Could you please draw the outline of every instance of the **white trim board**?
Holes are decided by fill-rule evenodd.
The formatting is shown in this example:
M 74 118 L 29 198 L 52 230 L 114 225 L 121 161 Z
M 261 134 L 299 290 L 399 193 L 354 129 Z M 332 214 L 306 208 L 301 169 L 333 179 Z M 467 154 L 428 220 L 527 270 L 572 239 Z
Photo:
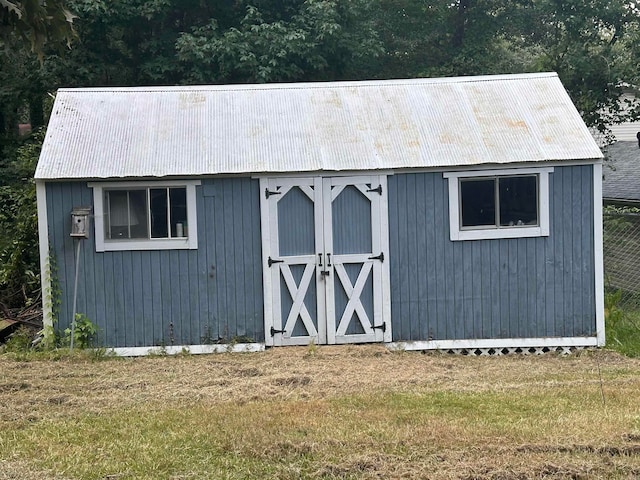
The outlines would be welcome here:
M 595 291 L 596 327 L 598 346 L 604 346 L 606 342 L 605 327 L 604 302 L 604 277 L 603 254 L 603 228 L 602 205 L 602 164 L 594 164 L 593 169 L 594 213 L 594 265 Z
M 443 178 L 448 180 L 449 219 L 450 241 L 456 241 L 538 237 L 549 236 L 550 228 L 550 211 L 549 174 L 553 172 L 553 167 L 541 167 L 539 168 L 518 168 L 443 172 Z M 539 224 L 534 226 L 527 226 L 492 228 L 474 228 L 465 229 L 461 228 L 461 215 L 459 187 L 459 179 L 465 178 L 512 176 L 515 175 L 538 175 L 538 198 Z
M 125 347 L 107 348 L 107 354 L 112 354 L 124 357 L 133 357 L 153 355 L 203 354 L 224 353 L 243 353 L 260 352 L 265 350 L 265 345 L 262 343 L 239 343 L 237 344 L 215 344 L 193 345 L 165 346 L 133 347 Z
M 524 348 L 547 347 L 591 347 L 598 346 L 596 337 L 544 337 L 540 338 L 527 338 L 464 340 L 403 341 L 384 343 L 384 345 L 391 350 L 440 350 L 486 348 Z M 226 353 L 255 353 L 265 351 L 265 343 L 240 343 L 238 344 L 190 345 L 135 347 L 125 347 L 107 348 L 107 354 L 113 354 L 124 357 L 133 357 L 155 355 L 203 354 Z
M 35 180 L 36 190 L 38 227 L 40 268 L 43 316 L 43 326 L 48 327 L 53 327 L 53 307 L 51 295 L 51 281 L 49 269 L 49 261 L 48 217 L 46 195 L 46 185 L 43 181 Z
M 538 338 L 520 338 L 498 339 L 483 339 L 449 340 L 411 341 L 399 341 L 386 344 L 392 350 L 438 350 L 461 349 L 488 348 L 521 348 L 544 347 L 589 347 L 598 346 L 598 342 L 596 337 L 542 337 Z
M 161 250 L 184 249 L 198 249 L 198 243 L 196 187 L 202 184 L 200 180 L 166 180 L 162 181 L 88 182 L 88 187 L 93 189 L 93 200 L 95 243 L 96 252 L 117 251 Z M 105 239 L 104 222 L 103 189 L 108 188 L 120 189 L 135 188 L 155 188 L 158 187 L 186 187 L 187 215 L 187 223 L 190 232 L 187 238 L 142 239 L 110 241 Z

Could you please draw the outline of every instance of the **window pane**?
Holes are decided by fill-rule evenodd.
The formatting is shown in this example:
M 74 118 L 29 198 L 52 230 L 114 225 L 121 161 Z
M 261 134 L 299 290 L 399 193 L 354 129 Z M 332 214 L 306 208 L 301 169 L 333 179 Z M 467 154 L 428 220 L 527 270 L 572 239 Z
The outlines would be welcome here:
M 107 229 L 106 229 L 108 238 L 112 239 L 125 238 L 129 238 L 128 227 L 128 206 L 127 191 L 106 191 L 107 205 L 105 219 Z
M 148 238 L 147 202 L 146 190 L 132 190 L 128 192 L 129 194 L 129 204 L 130 234 L 130 238 Z
M 188 237 L 187 224 L 186 188 L 170 188 L 170 206 L 171 236 L 174 237 Z
M 105 219 L 107 237 L 111 239 L 147 238 L 146 190 L 113 190 L 106 192 L 107 208 Z
M 495 179 L 466 179 L 460 181 L 461 223 L 461 227 L 496 225 L 495 206 Z
M 151 238 L 168 238 L 168 207 L 167 188 L 163 188 L 159 189 L 150 189 L 151 215 Z
M 505 177 L 499 179 L 500 226 L 525 226 L 538 225 L 537 175 L 527 176 Z

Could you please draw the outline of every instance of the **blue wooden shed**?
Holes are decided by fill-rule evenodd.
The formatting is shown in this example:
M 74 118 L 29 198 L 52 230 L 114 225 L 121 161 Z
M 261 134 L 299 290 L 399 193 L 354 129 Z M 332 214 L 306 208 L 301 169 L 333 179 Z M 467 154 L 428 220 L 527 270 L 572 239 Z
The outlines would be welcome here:
M 43 289 L 49 293 L 53 282 L 59 286 L 60 309 L 45 301 L 45 319 L 63 330 L 72 319 L 76 265 L 78 270 L 76 309 L 100 327 L 99 343 L 125 355 L 143 354 L 156 347 L 205 353 L 231 347 L 250 351 L 266 346 L 384 342 L 392 347 L 487 352 L 596 346 L 604 343 L 602 256 L 602 155 L 555 73 L 357 82 L 134 88 L 59 89 L 36 173 Z M 77 207 L 89 208 L 87 239 L 70 218 Z

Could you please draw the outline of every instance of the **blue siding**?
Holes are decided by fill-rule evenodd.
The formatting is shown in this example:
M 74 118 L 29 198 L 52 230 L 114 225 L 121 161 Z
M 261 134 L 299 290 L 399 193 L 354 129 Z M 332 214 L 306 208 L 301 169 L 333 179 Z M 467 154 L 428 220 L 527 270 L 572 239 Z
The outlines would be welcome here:
M 199 344 L 204 342 L 227 341 L 241 337 L 246 340 L 264 341 L 263 300 L 261 265 L 261 247 L 258 181 L 247 178 L 207 179 L 197 190 L 197 204 L 199 248 L 195 250 L 132 251 L 96 253 L 94 239 L 86 240 L 82 246 L 77 309 L 99 326 L 101 344 L 115 347 L 181 344 Z M 62 289 L 61 308 L 58 326 L 61 330 L 69 325 L 72 307 L 74 272 L 74 242 L 70 237 L 70 212 L 73 206 L 93 205 L 93 192 L 84 182 L 47 183 L 47 200 L 50 246 L 58 265 L 58 279 Z
M 388 177 L 392 323 L 394 340 L 517 338 L 595 335 L 593 212 L 593 171 L 591 166 L 556 167 L 550 177 L 550 237 L 453 242 L 449 240 L 447 183 L 440 173 L 404 173 Z M 96 253 L 93 237 L 83 243 L 80 267 L 78 309 L 100 327 L 100 344 L 116 347 L 205 343 L 238 339 L 264 341 L 259 182 L 248 178 L 205 179 L 196 190 L 199 246 L 197 250 L 108 252 Z M 73 206 L 93 205 L 93 194 L 84 181 L 47 183 L 50 246 L 58 265 L 58 279 L 63 292 L 59 328 L 65 329 L 70 323 L 74 273 L 74 242 L 69 236 L 69 214 Z M 291 249 L 300 250 L 299 239 L 291 237 Z
M 394 340 L 517 338 L 557 336 L 591 336 L 595 334 L 595 305 L 593 223 L 593 171 L 591 166 L 556 167 L 550 177 L 550 237 L 450 242 L 449 237 L 447 182 L 440 173 L 399 174 L 389 177 L 390 247 L 392 318 Z

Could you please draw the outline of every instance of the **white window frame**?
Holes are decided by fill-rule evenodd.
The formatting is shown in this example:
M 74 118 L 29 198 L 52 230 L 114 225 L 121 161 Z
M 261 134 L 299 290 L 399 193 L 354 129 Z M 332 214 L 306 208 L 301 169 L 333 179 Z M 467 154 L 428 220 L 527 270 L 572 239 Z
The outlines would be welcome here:
M 537 168 L 523 168 L 490 170 L 445 172 L 442 176 L 448 180 L 450 240 L 455 241 L 493 239 L 523 238 L 549 236 L 550 229 L 549 222 L 549 174 L 553 172 L 553 167 L 539 167 Z M 507 177 L 519 175 L 538 175 L 538 200 L 539 224 L 534 226 L 503 226 L 499 227 L 491 226 L 485 227 L 481 226 L 470 228 L 461 228 L 461 212 L 459 187 L 461 179 L 484 177 Z
M 138 181 L 116 182 L 89 182 L 88 187 L 93 188 L 94 208 L 95 243 L 97 252 L 116 251 L 149 250 L 198 249 L 197 234 L 196 187 L 202 183 L 198 180 L 175 181 L 162 181 L 146 182 Z M 160 188 L 165 187 L 186 187 L 188 237 L 183 238 L 113 239 L 105 239 L 104 220 L 104 190 L 117 189 L 139 189 Z

